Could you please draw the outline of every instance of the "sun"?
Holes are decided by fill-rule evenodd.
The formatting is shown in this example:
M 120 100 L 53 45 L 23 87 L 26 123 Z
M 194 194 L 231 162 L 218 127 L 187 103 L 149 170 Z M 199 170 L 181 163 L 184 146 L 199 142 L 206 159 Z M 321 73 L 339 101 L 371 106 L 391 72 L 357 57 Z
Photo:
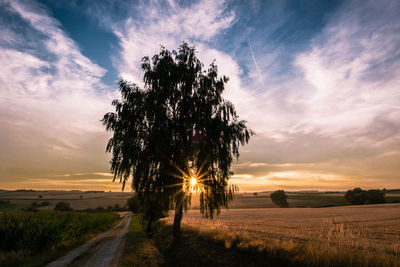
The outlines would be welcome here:
M 194 177 L 191 177 L 190 181 L 190 185 L 194 187 L 197 183 L 197 179 L 193 176 Z

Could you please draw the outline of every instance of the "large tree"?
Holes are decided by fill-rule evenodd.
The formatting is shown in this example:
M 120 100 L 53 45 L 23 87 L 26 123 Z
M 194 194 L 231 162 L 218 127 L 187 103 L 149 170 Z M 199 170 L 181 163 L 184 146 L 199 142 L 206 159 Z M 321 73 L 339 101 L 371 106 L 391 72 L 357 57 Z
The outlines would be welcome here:
M 118 83 L 122 99 L 111 102 L 116 111 L 105 114 L 102 121 L 108 131 L 113 133 L 107 145 L 106 151 L 112 153 L 111 170 L 114 174 L 114 180 L 118 178 L 124 188 L 128 179 L 132 177 L 132 189 L 144 196 L 151 194 L 163 195 L 159 201 L 168 201 L 168 205 L 162 204 L 163 207 L 173 206 L 175 210 L 174 229 L 174 238 L 179 237 L 183 209 L 187 207 L 192 193 L 197 191 L 200 195 L 200 209 L 203 216 L 212 218 L 215 213 L 219 214 L 221 206 L 227 206 L 237 188 L 233 185 L 228 185 L 228 180 L 232 174 L 230 168 L 234 157 L 239 158 L 239 146 L 248 142 L 253 132 L 246 127 L 245 121 L 239 119 L 232 103 L 223 99 L 222 93 L 228 80 L 226 76 L 219 77 L 217 67 L 213 62 L 205 71 L 204 66 L 196 56 L 195 48 L 183 43 L 177 51 L 170 51 L 162 47 L 160 52 L 151 58 L 145 56 L 142 61 L 142 68 L 144 72 L 144 88 L 121 79 Z

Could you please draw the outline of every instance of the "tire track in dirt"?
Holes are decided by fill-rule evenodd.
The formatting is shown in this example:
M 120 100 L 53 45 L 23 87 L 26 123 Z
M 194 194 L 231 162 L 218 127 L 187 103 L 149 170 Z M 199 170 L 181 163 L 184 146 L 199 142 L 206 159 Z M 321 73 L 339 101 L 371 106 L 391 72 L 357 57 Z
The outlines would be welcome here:
M 47 267 L 84 266 L 93 266 L 97 267 L 108 266 L 116 266 L 122 251 L 125 238 L 129 228 L 131 220 L 131 213 L 127 213 L 118 224 L 111 229 L 101 234 L 79 247 L 70 252 L 64 256 L 48 264 Z

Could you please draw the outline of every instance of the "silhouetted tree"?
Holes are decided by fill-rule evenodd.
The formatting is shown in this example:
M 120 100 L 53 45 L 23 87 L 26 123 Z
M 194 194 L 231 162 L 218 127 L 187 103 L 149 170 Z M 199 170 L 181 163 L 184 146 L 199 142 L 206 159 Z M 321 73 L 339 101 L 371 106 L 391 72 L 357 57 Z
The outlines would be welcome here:
M 370 204 L 375 204 L 384 203 L 386 202 L 385 195 L 385 191 L 376 189 L 371 189 L 366 192 L 367 198 L 367 202 Z
M 160 53 L 151 58 L 143 57 L 142 68 L 144 72 L 144 88 L 140 88 L 136 84 L 121 80 L 117 82 L 123 99 L 112 101 L 116 113 L 106 113 L 102 121 L 107 130 L 113 133 L 105 151 L 112 152 L 111 169 L 114 174 L 114 181 L 117 177 L 124 187 L 130 177 L 132 177 L 132 188 L 143 197 L 161 194 L 168 205 L 159 204 L 165 208 L 171 205 L 175 206 L 174 239 L 180 236 L 180 226 L 184 208 L 185 208 L 191 195 L 190 178 L 195 175 L 199 183 L 195 188 L 200 192 L 200 208 L 204 217 L 211 217 L 220 211 L 220 206 L 227 206 L 237 188 L 235 185 L 228 186 L 228 179 L 232 173 L 230 169 L 233 158 L 239 158 L 239 146 L 248 142 L 253 132 L 247 128 L 244 121 L 240 121 L 232 104 L 221 97 L 225 84 L 228 80 L 227 76 L 218 77 L 217 67 L 213 62 L 206 71 L 196 55 L 195 49 L 184 42 L 177 51 L 170 51 L 162 47 Z
M 349 203 L 353 205 L 359 205 L 364 204 L 367 200 L 367 196 L 366 191 L 361 189 L 362 188 L 355 188 L 352 190 L 348 190 L 345 194 L 345 200 Z
M 288 207 L 287 196 L 284 190 L 278 190 L 272 193 L 271 193 L 270 197 L 273 203 L 278 206 L 282 208 L 284 208 Z

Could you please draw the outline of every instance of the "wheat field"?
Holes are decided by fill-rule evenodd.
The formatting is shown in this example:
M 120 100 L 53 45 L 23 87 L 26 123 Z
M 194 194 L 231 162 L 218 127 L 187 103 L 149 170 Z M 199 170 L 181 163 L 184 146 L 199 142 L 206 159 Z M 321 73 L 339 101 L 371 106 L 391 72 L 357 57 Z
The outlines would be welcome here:
M 284 250 L 295 255 L 296 259 L 311 266 L 335 266 L 339 265 L 348 266 L 400 266 L 400 204 L 382 204 L 380 205 L 350 206 L 323 208 L 289 208 L 241 209 L 223 210 L 221 214 L 212 220 L 204 219 L 198 211 L 190 210 L 185 214 L 182 222 L 184 228 L 197 231 L 216 240 L 223 240 L 227 248 L 233 245 L 245 248 L 251 247 L 269 251 Z M 173 214 L 167 219 L 172 222 Z

